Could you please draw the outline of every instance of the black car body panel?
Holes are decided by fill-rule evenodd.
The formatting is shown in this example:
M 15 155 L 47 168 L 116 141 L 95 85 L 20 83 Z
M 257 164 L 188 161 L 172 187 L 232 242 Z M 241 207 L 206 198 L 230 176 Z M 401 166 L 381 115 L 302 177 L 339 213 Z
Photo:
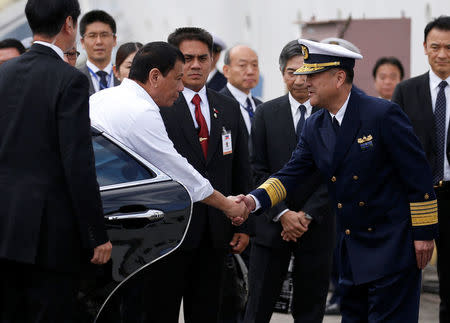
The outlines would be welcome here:
M 152 263 L 173 251 L 181 244 L 188 228 L 192 210 L 192 201 L 187 191 L 183 185 L 173 180 L 116 140 L 93 129 L 93 143 L 96 160 L 97 179 L 99 183 L 108 235 L 113 245 L 111 261 L 103 266 L 89 265 L 83 273 L 82 288 L 79 295 L 80 321 L 93 322 L 120 322 L 120 314 L 121 301 L 129 295 L 131 282 L 136 294 L 136 283 Z

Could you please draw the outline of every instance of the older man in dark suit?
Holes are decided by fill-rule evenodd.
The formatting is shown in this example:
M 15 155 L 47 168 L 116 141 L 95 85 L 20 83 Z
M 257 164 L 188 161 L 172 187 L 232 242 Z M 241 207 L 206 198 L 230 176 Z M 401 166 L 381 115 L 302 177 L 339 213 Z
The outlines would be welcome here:
M 3 64 L 0 68 L 0 96 L 1 100 L 0 137 L 0 167 L 1 171 L 0 198 L 2 209 L 0 216 L 0 265 L 2 269 L 0 280 L 0 322 L 73 322 L 78 273 L 87 251 L 91 253 L 91 263 L 102 264 L 109 260 L 112 247 L 107 237 L 103 221 L 102 206 L 96 176 L 90 129 L 88 98 L 88 82 L 84 75 L 63 61 L 63 52 L 71 48 L 75 40 L 77 21 L 80 12 L 78 0 L 28 0 L 25 11 L 35 42 L 28 52 Z
M 256 322 L 261 323 L 270 321 L 275 303 L 280 294 L 282 284 L 287 272 L 291 255 L 295 256 L 293 272 L 294 296 L 292 301 L 294 322 L 322 322 L 327 294 L 335 233 L 334 217 L 329 203 L 326 185 L 322 181 L 320 174 L 316 171 L 301 188 L 289 196 L 286 201 L 279 204 L 255 219 L 255 232 L 250 259 L 249 284 L 249 298 L 244 323 Z M 310 105 L 305 76 L 292 74 L 303 65 L 302 51 L 298 42 L 295 40 L 288 43 L 281 52 L 279 62 L 284 81 L 289 92 L 285 95 L 260 105 L 255 114 L 252 130 L 253 155 L 251 159 L 256 183 L 261 184 L 273 173 L 281 169 L 290 158 L 297 144 L 305 120 L 319 109 Z M 283 241 L 281 234 L 283 230 L 293 236 L 298 241 L 291 242 Z M 303 235 L 305 229 L 302 223 L 307 218 L 314 220 L 308 231 Z
M 425 29 L 424 36 L 424 48 L 431 68 L 429 72 L 402 82 L 398 84 L 393 94 L 392 101 L 398 103 L 409 117 L 415 132 L 421 143 L 433 172 L 435 188 L 438 202 L 439 216 L 439 235 L 436 240 L 438 259 L 437 267 L 439 278 L 439 291 L 441 300 L 440 309 L 440 323 L 450 322 L 450 162 L 450 153 L 448 131 L 448 123 L 450 112 L 450 16 L 441 16 L 428 24 Z
M 304 55 L 305 63 L 296 73 L 307 74 L 307 83 L 311 105 L 325 108 L 306 120 L 297 146 L 290 160 L 280 171 L 273 175 L 257 189 L 241 199 L 245 200 L 249 210 L 265 210 L 279 203 L 300 184 L 304 184 L 308 174 L 318 169 L 328 184 L 328 191 L 335 207 L 338 239 L 340 281 L 344 292 L 341 304 L 343 322 L 418 322 L 420 293 L 421 271 L 431 259 L 437 230 L 437 203 L 433 189 L 431 172 L 424 153 L 408 119 L 399 106 L 386 100 L 370 97 L 352 89 L 354 61 L 363 57 L 337 45 L 325 44 L 299 39 Z M 289 233 L 285 231 L 281 233 L 285 239 L 291 240 Z
M 247 144 L 248 138 L 238 105 L 235 101 L 205 87 L 212 60 L 212 37 L 208 32 L 199 28 L 177 28 L 168 38 L 169 43 L 180 49 L 186 61 L 182 77 L 184 89 L 172 107 L 161 108 L 161 113 L 169 136 L 178 152 L 202 175 L 210 181 L 214 188 L 226 195 L 249 189 L 250 168 Z M 231 249 L 234 253 L 240 253 L 246 248 L 249 238 L 243 226 L 234 228 L 218 209 L 195 202 L 191 223 L 183 243 L 179 250 L 167 258 L 166 272 L 170 281 L 163 292 L 164 296 L 160 295 L 167 305 L 163 308 L 156 310 L 162 313 L 165 318 L 167 310 L 173 314 L 165 322 L 178 322 L 179 305 L 183 296 L 184 316 L 187 322 L 217 322 L 221 299 L 222 279 L 225 258 Z

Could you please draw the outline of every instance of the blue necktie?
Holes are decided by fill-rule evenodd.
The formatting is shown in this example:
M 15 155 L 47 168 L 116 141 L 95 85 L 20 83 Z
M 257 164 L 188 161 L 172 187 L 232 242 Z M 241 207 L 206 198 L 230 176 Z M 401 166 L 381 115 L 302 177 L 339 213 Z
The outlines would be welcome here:
M 300 136 L 305 120 L 306 108 L 304 105 L 300 105 L 299 107 L 300 113 L 301 115 L 296 127 L 296 133 L 298 140 L 300 137 Z
M 108 87 L 107 80 L 106 76 L 109 74 L 104 71 L 101 70 L 95 73 L 100 77 L 99 86 L 99 91 L 104 89 Z
M 446 106 L 445 87 L 449 84 L 445 81 L 441 81 L 439 85 L 439 90 L 437 96 L 435 107 L 434 118 L 435 116 L 436 137 L 437 155 L 435 169 L 433 179 L 435 184 L 444 179 L 444 158 L 446 149 L 445 148 L 445 137 L 446 131 L 445 127 L 446 123 Z
M 248 112 L 250 119 L 250 121 L 252 121 L 254 116 L 254 114 L 251 102 L 249 98 L 247 96 L 246 103 L 246 107 L 244 107 L 247 112 Z
M 333 130 L 334 130 L 336 136 L 337 136 L 340 128 L 340 125 L 335 116 L 333 116 L 332 121 Z

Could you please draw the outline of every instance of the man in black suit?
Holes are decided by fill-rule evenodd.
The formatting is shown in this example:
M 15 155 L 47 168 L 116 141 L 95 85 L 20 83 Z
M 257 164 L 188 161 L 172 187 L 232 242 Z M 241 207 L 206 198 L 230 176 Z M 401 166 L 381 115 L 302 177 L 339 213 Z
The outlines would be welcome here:
M 92 263 L 103 264 L 109 260 L 112 246 L 108 239 L 103 221 L 102 206 L 96 176 L 90 129 L 88 98 L 88 82 L 84 75 L 63 61 L 63 52 L 71 48 L 75 40 L 77 21 L 80 11 L 78 0 L 28 0 L 25 11 L 35 42 L 28 52 L 3 64 L 0 68 L 1 115 L 0 122 L 0 167 L 1 171 L 0 198 L 2 209 L 0 216 L 0 265 L 2 269 L 0 280 L 0 322 L 72 322 L 74 318 L 78 274 L 82 263 L 89 251 Z
M 80 21 L 80 27 L 81 43 L 87 54 L 87 60 L 85 64 L 79 68 L 88 78 L 89 82 L 89 95 L 104 89 L 119 85 L 120 81 L 116 78 L 113 72 L 112 55 L 112 51 L 116 43 L 116 23 L 112 16 L 101 10 L 92 10 L 85 14 Z
M 244 45 L 236 45 L 225 52 L 223 72 L 228 81 L 225 87 L 219 92 L 233 98 L 239 102 L 242 115 L 244 119 L 247 130 L 250 135 L 251 125 L 256 108 L 262 101 L 256 98 L 251 95 L 251 90 L 257 86 L 259 78 L 259 72 L 258 57 L 255 51 Z
M 433 172 L 436 195 L 438 201 L 439 235 L 436 240 L 438 260 L 437 265 L 439 280 L 439 289 L 441 301 L 440 308 L 440 322 L 450 322 L 450 210 L 450 167 L 449 163 L 450 157 L 448 121 L 450 114 L 450 16 L 441 16 L 428 24 L 425 29 L 423 46 L 431 68 L 429 72 L 402 82 L 398 84 L 392 97 L 392 101 L 398 103 L 407 114 L 421 143 Z
M 180 49 L 185 59 L 183 78 L 184 90 L 172 107 L 161 108 L 161 113 L 169 136 L 178 152 L 202 175 L 209 180 L 213 187 L 226 195 L 241 191 L 248 191 L 249 187 L 250 167 L 247 146 L 247 136 L 237 102 L 206 88 L 205 84 L 211 65 L 212 36 L 206 31 L 199 28 L 177 28 L 168 38 L 169 43 Z M 233 252 L 240 253 L 246 248 L 249 239 L 244 226 L 233 228 L 220 210 L 195 202 L 191 222 L 182 246 L 175 252 L 168 256 L 164 272 L 167 276 L 168 284 L 159 296 L 166 301 L 167 306 L 162 309 L 166 322 L 177 322 L 181 298 L 183 298 L 185 322 L 217 322 L 222 286 L 221 282 L 225 258 L 231 247 Z M 167 319 L 167 312 L 174 314 Z
M 249 298 L 244 323 L 256 322 L 261 323 L 270 321 L 274 306 L 280 294 L 282 284 L 288 270 L 291 254 L 294 258 L 293 281 L 294 285 L 293 314 L 295 322 L 322 322 L 327 294 L 335 233 L 334 217 L 329 204 L 327 190 L 319 174 L 314 173 L 305 184 L 284 202 L 279 204 L 260 216 L 256 217 L 255 223 L 256 227 L 250 258 L 249 285 Z M 280 69 L 289 93 L 259 106 L 252 126 L 252 135 L 253 153 L 251 161 L 257 185 L 263 183 L 270 174 L 279 170 L 289 159 L 297 144 L 299 134 L 306 119 L 319 109 L 309 104 L 308 91 L 305 83 L 306 77 L 292 74 L 303 65 L 302 51 L 298 42 L 294 39 L 284 47 L 279 57 Z M 281 234 L 283 230 L 294 242 L 283 241 Z M 304 224 L 306 218 L 313 219 L 307 230 Z

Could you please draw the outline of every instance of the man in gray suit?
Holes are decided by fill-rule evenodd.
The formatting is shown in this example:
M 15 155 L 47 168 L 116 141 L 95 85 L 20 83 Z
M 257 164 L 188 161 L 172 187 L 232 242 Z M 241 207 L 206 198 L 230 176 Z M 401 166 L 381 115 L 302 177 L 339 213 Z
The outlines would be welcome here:
M 114 19 L 107 12 L 100 10 L 92 10 L 84 15 L 80 22 L 81 43 L 87 54 L 87 62 L 80 69 L 88 78 L 90 83 L 89 90 L 90 95 L 103 89 L 119 85 L 120 81 L 114 76 L 111 58 L 113 49 L 116 44 L 116 24 Z

